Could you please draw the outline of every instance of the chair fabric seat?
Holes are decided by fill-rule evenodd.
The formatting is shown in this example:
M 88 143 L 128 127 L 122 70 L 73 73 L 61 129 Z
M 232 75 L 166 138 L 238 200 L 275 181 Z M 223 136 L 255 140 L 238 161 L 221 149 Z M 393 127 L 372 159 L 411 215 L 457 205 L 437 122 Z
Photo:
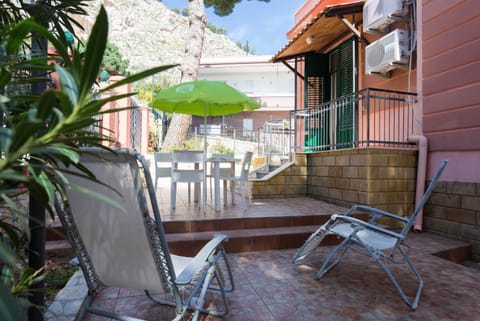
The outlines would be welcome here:
M 187 265 L 191 262 L 192 258 L 192 257 L 181 256 L 177 255 L 171 254 L 172 261 L 175 272 L 175 274 L 177 277 L 183 272 Z
M 362 242 L 370 247 L 375 249 L 380 250 L 392 249 L 397 243 L 398 239 L 375 231 L 367 229 L 360 229 L 355 236 Z M 340 223 L 329 229 L 336 234 L 341 236 L 344 238 L 349 238 L 354 232 L 356 226 L 349 223 Z

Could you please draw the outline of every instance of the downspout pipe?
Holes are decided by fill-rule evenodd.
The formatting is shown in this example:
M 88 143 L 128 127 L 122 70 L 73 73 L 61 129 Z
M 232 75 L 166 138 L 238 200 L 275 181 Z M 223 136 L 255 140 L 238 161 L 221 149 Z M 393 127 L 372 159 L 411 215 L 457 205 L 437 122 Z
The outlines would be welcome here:
M 408 141 L 416 143 L 419 149 L 417 170 L 416 187 L 416 193 L 415 206 L 418 206 L 424 194 L 426 177 L 427 159 L 428 142 L 426 137 L 422 135 L 414 135 L 408 137 Z M 413 226 L 413 230 L 418 232 L 422 232 L 423 216 L 423 209 L 424 208 L 420 209 Z

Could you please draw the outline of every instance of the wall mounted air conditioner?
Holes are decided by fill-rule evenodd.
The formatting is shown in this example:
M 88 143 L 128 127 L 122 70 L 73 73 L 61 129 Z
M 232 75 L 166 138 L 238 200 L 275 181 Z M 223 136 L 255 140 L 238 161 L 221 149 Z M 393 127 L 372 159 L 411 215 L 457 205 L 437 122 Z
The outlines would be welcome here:
M 364 5 L 363 10 L 363 32 L 377 32 L 383 29 L 401 17 L 404 17 L 407 12 L 403 6 L 402 0 L 367 0 Z
M 408 31 L 401 29 L 397 29 L 395 30 L 372 43 L 365 48 L 365 68 L 367 74 L 384 74 L 393 69 L 404 66 L 408 63 L 409 49 L 409 42 Z

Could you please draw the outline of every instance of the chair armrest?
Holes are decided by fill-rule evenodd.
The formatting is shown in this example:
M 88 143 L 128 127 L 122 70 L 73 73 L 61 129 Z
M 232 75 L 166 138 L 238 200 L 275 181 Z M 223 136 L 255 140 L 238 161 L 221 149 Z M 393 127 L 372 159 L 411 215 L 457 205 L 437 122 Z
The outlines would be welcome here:
M 353 223 L 374 231 L 381 233 L 400 239 L 404 239 L 404 235 L 392 231 L 381 227 L 377 225 L 372 224 L 353 217 L 346 216 L 344 215 L 335 214 L 331 216 L 333 220 L 335 220 L 339 219 L 348 222 Z
M 216 234 L 191 260 L 177 277 L 174 283 L 181 285 L 186 285 L 190 283 L 197 272 L 202 269 L 204 265 L 222 242 L 228 240 L 228 236 L 224 234 Z
M 349 216 L 350 214 L 356 210 L 360 210 L 371 214 L 371 216 L 382 216 L 390 218 L 404 222 L 408 222 L 409 218 L 404 217 L 394 214 L 375 208 L 363 205 L 353 205 L 345 214 L 345 216 Z

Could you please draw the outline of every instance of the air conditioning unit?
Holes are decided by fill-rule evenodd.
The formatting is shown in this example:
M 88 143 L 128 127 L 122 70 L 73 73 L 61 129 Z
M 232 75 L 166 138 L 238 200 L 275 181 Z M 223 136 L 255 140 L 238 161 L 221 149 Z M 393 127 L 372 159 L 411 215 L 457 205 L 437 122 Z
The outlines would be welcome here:
M 363 32 L 377 32 L 383 29 L 401 17 L 404 17 L 407 12 L 403 5 L 403 0 L 367 0 L 363 7 Z
M 399 67 L 408 63 L 409 49 L 409 42 L 408 31 L 401 29 L 397 29 L 395 30 L 372 43 L 365 48 L 365 68 L 367 74 L 373 74 L 377 73 L 384 74 L 391 70 Z

